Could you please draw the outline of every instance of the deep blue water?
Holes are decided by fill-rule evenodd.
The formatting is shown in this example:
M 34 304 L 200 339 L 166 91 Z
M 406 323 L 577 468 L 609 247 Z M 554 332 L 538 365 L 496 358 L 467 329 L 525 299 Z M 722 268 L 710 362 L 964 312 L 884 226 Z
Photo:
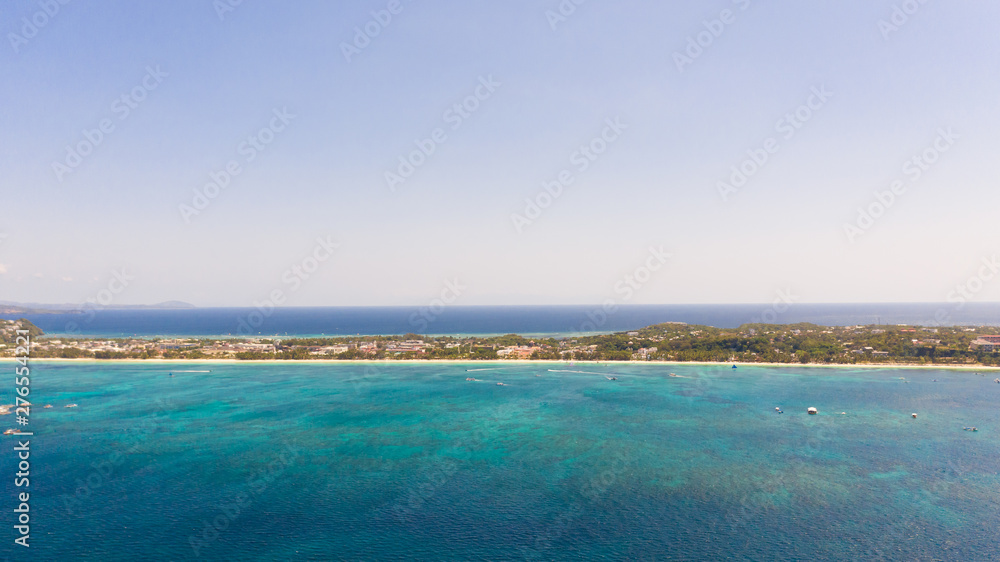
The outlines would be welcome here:
M 262 312 L 252 308 L 208 308 L 184 310 L 98 310 L 80 314 L 42 314 L 25 316 L 49 334 L 76 334 L 82 336 L 143 336 L 166 335 L 209 336 L 230 334 L 237 335 L 377 335 L 413 333 L 428 334 L 503 334 L 507 333 L 564 335 L 595 332 L 611 332 L 635 329 L 662 322 L 675 321 L 729 328 L 753 321 L 767 321 L 779 323 L 811 322 L 822 325 L 884 324 L 963 325 L 1000 325 L 1000 303 L 966 304 L 960 308 L 953 304 L 795 304 L 776 307 L 769 305 L 640 305 L 620 306 L 609 315 L 598 306 L 451 307 L 440 310 L 412 307 L 359 307 L 279 308 Z M 20 315 L 2 315 L 3 318 L 16 318 Z
M 38 363 L 33 368 L 31 439 L 31 550 L 13 546 L 14 437 L 3 437 L 0 476 L 6 532 L 0 558 L 22 560 L 755 560 L 999 560 L 1000 532 L 1000 388 L 990 376 L 935 370 L 728 367 L 616 364 L 357 364 Z

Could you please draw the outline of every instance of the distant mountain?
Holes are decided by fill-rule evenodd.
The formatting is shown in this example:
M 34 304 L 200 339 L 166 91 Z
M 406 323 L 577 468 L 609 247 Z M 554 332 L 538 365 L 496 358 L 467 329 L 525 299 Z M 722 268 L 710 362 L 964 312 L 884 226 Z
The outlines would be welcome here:
M 38 309 L 9 304 L 0 304 L 0 314 L 22 314 L 64 312 L 66 311 L 61 311 Z
M 0 301 L 0 314 L 33 314 L 56 313 L 69 313 L 82 311 L 92 307 L 92 305 L 67 303 L 57 304 L 29 303 L 22 303 L 7 301 Z M 167 301 L 151 305 L 111 305 L 98 308 L 112 310 L 141 310 L 164 309 L 190 309 L 197 308 L 192 304 L 180 301 Z
M 196 306 L 186 302 L 181 301 L 171 300 L 152 305 L 138 305 L 133 308 L 160 309 L 194 309 Z

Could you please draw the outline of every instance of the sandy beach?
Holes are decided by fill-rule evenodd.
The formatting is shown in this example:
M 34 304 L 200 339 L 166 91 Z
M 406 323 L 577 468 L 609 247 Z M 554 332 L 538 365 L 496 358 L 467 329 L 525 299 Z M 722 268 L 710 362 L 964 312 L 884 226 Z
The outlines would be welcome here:
M 178 365 L 189 364 L 375 364 L 385 365 L 398 364 L 437 364 L 498 365 L 570 365 L 565 361 L 543 360 L 509 360 L 493 361 L 431 360 L 410 359 L 406 360 L 348 360 L 326 359 L 292 360 L 184 359 L 116 359 L 101 360 L 89 358 L 39 358 L 31 359 L 31 363 L 81 363 Z M 668 362 L 646 361 L 574 361 L 573 365 L 656 365 L 664 367 L 703 366 L 722 366 L 729 367 L 735 364 L 740 367 L 867 369 L 909 369 L 971 371 L 1000 371 L 1000 367 L 976 365 L 917 365 L 901 363 L 879 364 L 832 364 L 810 363 L 806 364 L 762 362 L 758 363 L 723 362 Z

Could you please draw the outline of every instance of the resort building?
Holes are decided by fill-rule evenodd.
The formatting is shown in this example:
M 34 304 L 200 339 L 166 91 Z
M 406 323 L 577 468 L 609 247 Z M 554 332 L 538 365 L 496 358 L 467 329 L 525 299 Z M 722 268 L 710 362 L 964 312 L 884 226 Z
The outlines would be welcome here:
M 979 337 L 971 343 L 970 348 L 974 350 L 981 350 L 990 353 L 1000 351 L 1000 335 L 985 335 Z
M 429 346 L 421 340 L 407 340 L 403 342 L 389 342 L 386 346 L 386 351 L 393 353 L 402 353 L 409 352 L 424 353 Z
M 497 351 L 498 357 L 505 358 L 529 359 L 533 353 L 542 351 L 542 348 L 537 346 L 511 346 Z

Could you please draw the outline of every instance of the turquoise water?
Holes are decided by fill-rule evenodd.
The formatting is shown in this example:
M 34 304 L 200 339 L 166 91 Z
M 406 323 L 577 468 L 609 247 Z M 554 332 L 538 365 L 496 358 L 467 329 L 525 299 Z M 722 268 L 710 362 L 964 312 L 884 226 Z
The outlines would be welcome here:
M 31 401 L 55 407 L 32 410 L 31 549 L 13 546 L 13 530 L 0 551 L 6 559 L 185 560 L 362 559 L 553 560 L 792 560 L 797 559 L 1000 560 L 1000 440 L 1000 386 L 989 376 L 943 371 L 637 365 L 469 364 L 185 364 L 35 363 Z M 4 510 L 13 525 L 15 459 L 9 435 L 0 454 Z

